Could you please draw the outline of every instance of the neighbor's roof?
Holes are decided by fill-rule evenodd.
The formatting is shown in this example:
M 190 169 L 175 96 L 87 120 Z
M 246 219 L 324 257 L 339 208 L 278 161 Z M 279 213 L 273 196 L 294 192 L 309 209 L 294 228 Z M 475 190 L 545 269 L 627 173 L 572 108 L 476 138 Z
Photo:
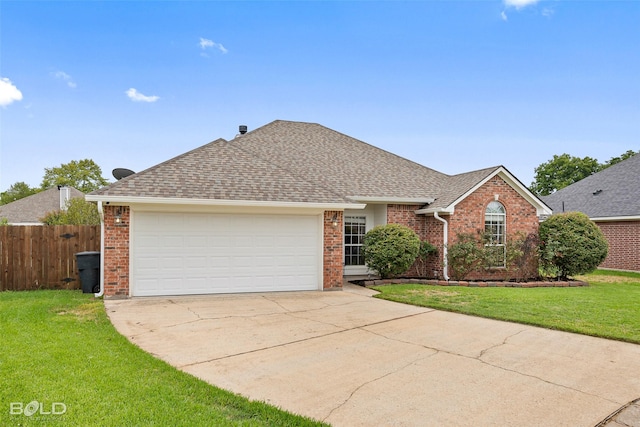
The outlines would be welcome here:
M 41 224 L 40 219 L 44 217 L 51 212 L 60 210 L 60 192 L 57 186 L 55 186 L 35 194 L 4 205 L 0 206 L 0 218 L 7 218 L 10 224 Z M 84 193 L 72 187 L 69 187 L 70 198 L 84 197 Z
M 582 212 L 591 218 L 611 218 L 631 216 L 640 216 L 640 155 L 636 155 L 583 179 L 548 196 L 542 197 L 543 201 L 551 207 L 555 213 L 574 211 Z
M 496 170 L 498 167 L 452 176 L 444 174 L 318 124 L 278 120 L 228 141 L 220 139 L 153 167 L 123 179 L 91 194 L 105 200 L 121 197 L 145 197 L 323 203 L 356 203 L 358 198 L 435 199 L 434 206 L 445 207 Z

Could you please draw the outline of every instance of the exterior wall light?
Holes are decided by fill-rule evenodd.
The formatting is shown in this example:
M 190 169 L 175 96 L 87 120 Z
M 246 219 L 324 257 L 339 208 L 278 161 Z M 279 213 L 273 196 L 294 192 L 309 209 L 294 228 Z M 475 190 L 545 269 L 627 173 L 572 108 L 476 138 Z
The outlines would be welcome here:
M 337 214 L 334 214 L 333 218 L 332 219 L 332 223 L 333 227 L 337 227 L 338 225 L 338 219 Z

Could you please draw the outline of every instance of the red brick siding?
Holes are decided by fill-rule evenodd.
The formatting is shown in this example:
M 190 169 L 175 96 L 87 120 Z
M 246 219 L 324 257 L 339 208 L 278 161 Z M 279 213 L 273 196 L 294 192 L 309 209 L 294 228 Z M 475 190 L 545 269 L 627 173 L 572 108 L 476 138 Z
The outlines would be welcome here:
M 442 261 L 444 245 L 443 242 L 443 223 L 432 216 L 420 215 L 416 215 L 415 211 L 423 207 L 421 205 L 387 205 L 387 223 L 395 223 L 405 225 L 414 230 L 419 237 L 421 241 L 427 241 L 438 248 L 438 253 L 430 258 L 424 269 L 427 277 L 435 277 L 442 278 L 443 263 Z M 406 273 L 407 276 L 418 276 L 418 268 L 415 263 Z
M 421 205 L 402 205 L 394 204 L 387 206 L 387 224 L 402 224 L 414 230 L 423 241 L 425 238 L 425 225 L 424 216 L 415 215 L 415 211 L 421 208 Z
M 601 268 L 640 271 L 640 221 L 617 221 L 613 222 L 599 222 L 595 223 L 600 227 L 609 244 L 609 250 L 608 255 L 604 262 L 600 265 Z
M 337 288 L 341 288 L 343 283 L 343 212 L 339 211 L 324 211 L 323 252 L 323 289 Z M 333 220 L 335 216 L 338 222 L 337 226 L 333 226 Z
M 432 216 L 425 216 L 425 238 L 422 240 L 426 240 L 435 246 L 438 250 L 437 254 L 431 257 L 426 269 L 427 277 L 443 278 L 443 264 L 444 242 L 444 224 Z
M 428 240 L 427 231 L 428 218 L 423 215 L 416 215 L 415 211 L 421 208 L 423 205 L 403 205 L 393 204 L 391 205 L 387 205 L 387 224 L 399 224 L 404 225 L 412 229 L 419 237 L 421 241 Z M 416 263 L 404 274 L 408 276 L 420 276 L 416 261 Z M 433 275 L 434 266 L 427 267 L 428 277 Z M 439 240 L 442 244 L 442 239 Z
M 504 205 L 506 212 L 506 230 L 507 236 L 514 236 L 518 231 L 526 235 L 538 232 L 539 222 L 536 209 L 514 189 L 497 175 L 455 206 L 455 212 L 448 218 L 449 224 L 449 245 L 455 243 L 457 234 L 482 234 L 484 231 L 485 211 L 488 204 L 496 199 L 494 195 L 498 195 L 498 201 Z M 470 279 L 503 279 L 507 277 L 503 269 L 494 269 L 467 278 Z
M 103 206 L 104 216 L 104 293 L 106 297 L 118 295 L 129 296 L 129 257 L 130 211 L 129 207 L 111 206 Z M 118 211 L 121 215 L 121 223 L 116 225 L 115 216 Z
M 456 206 L 454 214 L 441 216 L 449 223 L 448 229 L 449 245 L 455 243 L 457 234 L 466 233 L 478 234 L 484 232 L 485 211 L 488 204 L 498 195 L 498 199 L 506 208 L 506 230 L 508 235 L 514 235 L 517 231 L 526 234 L 537 233 L 539 224 L 536 209 L 514 189 L 501 178 L 496 176 L 467 197 Z M 417 205 L 387 205 L 387 223 L 396 223 L 405 225 L 414 230 L 422 240 L 427 240 L 438 248 L 438 255 L 432 258 L 426 268 L 427 277 L 432 277 L 435 271 L 441 278 L 443 267 L 443 236 L 444 224 L 432 216 L 417 215 L 413 212 L 422 207 Z M 506 277 L 505 270 L 495 269 L 471 279 L 500 279 Z M 406 275 L 416 275 L 416 268 L 414 265 Z

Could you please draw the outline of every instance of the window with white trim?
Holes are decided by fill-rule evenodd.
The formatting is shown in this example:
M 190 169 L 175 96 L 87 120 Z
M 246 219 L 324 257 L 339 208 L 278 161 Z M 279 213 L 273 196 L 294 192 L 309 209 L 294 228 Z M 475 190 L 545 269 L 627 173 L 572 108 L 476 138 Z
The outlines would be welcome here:
M 497 201 L 491 201 L 488 205 L 485 211 L 485 235 L 486 241 L 485 245 L 491 254 L 489 265 L 491 267 L 505 267 L 506 261 L 506 211 L 503 205 Z
M 344 262 L 345 266 L 364 266 L 365 264 L 362 250 L 363 240 L 366 233 L 366 217 L 362 216 L 345 216 L 344 235 Z

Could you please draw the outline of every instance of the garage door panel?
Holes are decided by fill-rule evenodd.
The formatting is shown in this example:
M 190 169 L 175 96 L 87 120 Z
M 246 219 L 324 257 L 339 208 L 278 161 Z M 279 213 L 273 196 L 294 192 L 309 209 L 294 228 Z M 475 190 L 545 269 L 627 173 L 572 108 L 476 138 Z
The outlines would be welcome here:
M 320 284 L 321 246 L 319 242 L 321 234 L 319 217 L 314 216 L 199 214 L 134 212 L 132 235 L 132 295 L 165 295 L 270 291 L 285 290 L 317 290 Z

